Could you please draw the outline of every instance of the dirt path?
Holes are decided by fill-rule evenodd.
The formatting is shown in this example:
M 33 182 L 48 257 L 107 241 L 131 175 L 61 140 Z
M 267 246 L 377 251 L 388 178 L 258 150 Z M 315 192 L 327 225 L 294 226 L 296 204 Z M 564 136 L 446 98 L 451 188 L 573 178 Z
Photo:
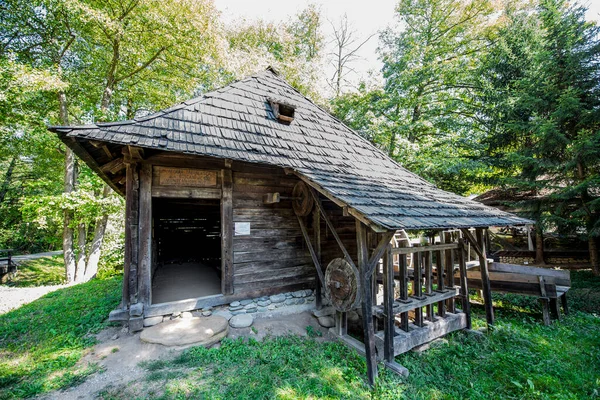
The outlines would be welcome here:
M 144 343 L 139 338 L 139 334 L 128 334 L 126 329 L 112 327 L 105 330 L 98 334 L 97 338 L 100 342 L 80 362 L 81 366 L 90 363 L 96 363 L 104 370 L 93 375 L 81 384 L 63 391 L 52 392 L 40 398 L 44 400 L 52 399 L 69 400 L 90 399 L 97 398 L 100 392 L 111 387 L 124 387 L 129 383 L 142 379 L 147 375 L 147 371 L 138 365 L 143 361 L 174 358 L 183 351 L 183 348 L 175 348 L 154 344 Z M 319 326 L 316 319 L 308 311 L 299 314 L 259 318 L 254 321 L 253 328 L 234 329 L 230 328 L 228 337 L 234 338 L 242 336 L 251 336 L 258 340 L 262 340 L 265 336 L 277 336 L 289 334 L 303 336 L 307 334 L 306 326 L 310 325 L 324 334 L 320 340 L 327 340 L 327 330 Z
M 0 285 L 0 315 L 13 309 L 18 308 L 39 298 L 48 293 L 69 286 L 67 285 L 56 285 L 32 287 L 11 287 Z

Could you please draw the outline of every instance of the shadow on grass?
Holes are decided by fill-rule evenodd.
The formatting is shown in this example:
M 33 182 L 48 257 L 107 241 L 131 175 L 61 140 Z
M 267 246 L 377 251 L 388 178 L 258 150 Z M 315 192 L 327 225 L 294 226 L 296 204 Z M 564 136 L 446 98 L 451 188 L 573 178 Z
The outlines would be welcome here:
M 52 292 L 35 301 L 0 316 L 0 398 L 20 398 L 27 397 L 79 383 L 88 375 L 96 371 L 98 367 L 92 366 L 76 367 L 76 363 L 81 359 L 85 349 L 95 343 L 94 334 L 106 326 L 107 315 L 120 301 L 120 277 L 106 280 L 96 280 Z

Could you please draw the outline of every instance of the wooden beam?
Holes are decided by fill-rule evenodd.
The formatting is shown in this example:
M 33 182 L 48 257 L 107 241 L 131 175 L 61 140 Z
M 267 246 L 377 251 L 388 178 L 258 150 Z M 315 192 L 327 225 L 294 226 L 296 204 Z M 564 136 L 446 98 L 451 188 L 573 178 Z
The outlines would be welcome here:
M 393 307 L 393 314 L 401 314 L 409 311 L 418 309 L 437 302 L 446 300 L 457 296 L 460 292 L 460 288 L 456 287 L 443 292 L 437 292 L 430 296 L 409 296 L 407 301 L 397 303 Z M 373 307 L 373 315 L 379 317 L 383 317 L 385 312 L 381 306 Z
M 368 261 L 367 267 L 368 267 L 367 271 L 369 278 L 373 273 L 374 269 L 386 250 L 387 246 L 390 242 L 395 233 L 396 232 L 387 232 L 383 233 L 378 245 L 371 256 Z
M 151 282 L 152 260 L 152 199 L 151 195 L 152 183 L 152 166 L 148 164 L 143 164 L 140 171 L 139 208 L 139 260 L 138 283 L 138 302 L 143 303 L 145 308 L 151 305 Z
M 448 244 L 432 245 L 425 246 L 409 247 L 393 248 L 391 253 L 395 255 L 400 254 L 409 254 L 421 252 L 432 251 L 444 250 L 457 249 L 459 244 L 453 243 Z
M 356 267 L 352 258 L 347 251 L 342 241 L 337 233 L 335 228 L 332 223 L 325 211 L 319 198 L 315 191 L 311 190 L 311 194 L 313 195 L 314 201 L 321 214 L 321 215 L 325 222 L 335 239 L 344 255 L 344 257 L 349 264 Z
M 160 186 L 156 185 L 151 188 L 152 197 L 165 198 L 178 198 L 201 199 L 209 199 L 220 200 L 222 197 L 222 189 L 216 188 L 189 188 L 173 186 Z
M 476 231 L 478 245 L 474 246 L 477 252 L 477 247 L 479 248 L 481 254 L 479 259 L 481 272 L 482 288 L 486 313 L 486 318 L 488 325 L 494 325 L 494 314 L 492 300 L 492 296 L 486 253 L 486 246 L 484 232 L 484 228 L 477 228 Z
M 128 145 L 127 148 L 130 156 L 132 160 L 138 161 L 142 161 L 144 158 L 144 149 L 139 147 L 135 146 Z
M 221 275 L 221 290 L 224 295 L 230 295 L 234 293 L 234 276 L 233 253 L 233 181 L 231 169 L 222 169 L 221 173 L 222 189 L 220 190 L 221 194 Z
M 383 268 L 383 306 L 384 328 L 384 360 L 387 362 L 394 362 L 394 338 L 395 334 L 394 327 L 394 323 L 395 319 L 393 309 L 394 297 L 394 276 L 393 257 L 391 253 L 391 246 L 388 242 L 384 255 Z
M 126 174 L 125 231 L 124 256 L 124 269 L 122 299 L 122 304 L 123 308 L 127 308 L 129 304 L 133 304 L 137 302 L 137 268 L 138 262 L 137 258 L 138 252 L 138 212 L 139 208 L 138 197 L 139 184 L 138 165 L 135 163 L 127 164 L 126 170 Z
M 115 174 L 122 170 L 126 168 L 126 167 L 123 156 L 119 158 L 113 159 L 113 160 L 105 164 L 100 167 L 102 171 L 106 172 L 110 172 L 113 174 Z
M 485 257 L 482 251 L 482 249 L 479 245 L 477 240 L 468 229 L 463 228 L 461 230 L 468 241 L 469 243 L 475 251 L 480 258 Z
M 313 238 L 315 245 L 315 252 L 320 265 L 322 262 L 321 239 L 321 216 L 320 211 L 315 209 L 312 214 L 313 215 L 313 219 L 312 223 L 313 227 Z M 317 280 L 315 288 L 315 306 L 317 310 L 322 309 L 322 289 L 323 285 L 322 282 L 318 281 Z M 318 269 L 322 272 L 322 268 Z
M 368 252 L 366 227 L 358 218 L 356 221 L 356 231 L 358 252 L 357 256 L 363 292 L 362 301 L 364 341 L 365 347 L 365 354 L 367 366 L 367 377 L 370 385 L 374 386 L 375 380 L 377 376 L 377 366 L 375 342 L 375 335 L 372 314 L 372 300 L 371 293 L 372 285 L 370 285 L 370 275 L 368 275 Z
M 320 263 L 316 253 L 311 243 L 310 238 L 307 231 L 306 226 L 302 218 L 297 215 L 297 217 L 305 242 L 306 243 L 317 272 L 318 277 L 321 284 L 324 285 L 324 278 Z

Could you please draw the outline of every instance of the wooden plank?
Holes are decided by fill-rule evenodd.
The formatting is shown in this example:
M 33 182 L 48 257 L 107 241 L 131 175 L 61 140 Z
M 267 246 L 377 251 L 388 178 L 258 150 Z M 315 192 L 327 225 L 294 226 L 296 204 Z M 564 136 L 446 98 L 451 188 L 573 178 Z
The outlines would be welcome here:
M 454 314 L 448 313 L 446 318 L 440 318 L 434 322 L 425 321 L 424 326 L 420 328 L 412 324 L 410 331 L 406 332 L 396 328 L 396 336 L 394 352 L 396 356 L 404 353 L 416 347 L 443 336 L 451 332 L 466 328 L 466 317 L 464 313 L 458 313 Z M 379 331 L 375 336 L 377 349 L 381 352 L 383 351 L 384 337 L 383 331 Z
M 164 186 L 153 186 L 151 190 L 152 197 L 165 198 L 179 198 L 202 199 L 213 199 L 217 200 L 222 198 L 221 189 L 217 188 L 196 188 L 186 187 Z
M 440 301 L 444 301 L 460 294 L 460 287 L 455 287 L 443 292 L 437 292 L 430 296 L 422 296 L 416 297 L 410 296 L 406 302 L 396 302 L 393 306 L 393 314 L 401 314 L 413 310 L 415 310 Z M 384 317 L 384 310 L 381 306 L 373 307 L 373 314 L 379 318 Z
M 395 336 L 394 323 L 395 319 L 393 314 L 394 292 L 394 280 L 393 257 L 391 253 L 391 246 L 388 241 L 388 246 L 384 254 L 383 269 L 383 306 L 384 328 L 384 360 L 388 362 L 394 362 L 394 334 Z
M 422 271 L 421 264 L 422 256 L 421 258 L 422 253 L 414 253 L 413 256 L 413 295 L 415 299 L 424 300 L 430 300 L 428 298 L 422 295 Z M 421 327 L 423 326 L 423 311 L 421 306 L 417 306 L 414 310 L 414 322 L 416 326 Z
M 400 254 L 399 257 L 399 273 L 400 295 L 400 302 L 405 303 L 409 301 L 408 294 L 408 281 L 409 277 L 408 275 L 407 258 L 406 254 Z M 408 312 L 406 312 L 401 314 L 400 324 L 400 328 L 405 331 L 408 331 L 409 327 L 409 319 Z
M 139 256 L 138 287 L 138 301 L 144 304 L 144 308 L 151 304 L 151 282 L 152 260 L 152 199 L 151 195 L 152 185 L 152 167 L 148 164 L 142 164 L 140 171 L 139 208 Z
M 465 237 L 468 241 L 470 246 L 469 248 L 473 248 L 480 259 L 482 258 L 486 258 L 486 256 L 482 250 L 477 240 L 468 229 L 461 229 L 461 231 Z
M 479 261 L 480 261 L 480 267 L 484 304 L 486 312 L 486 320 L 489 326 L 494 324 L 494 313 L 492 301 L 492 294 L 490 285 L 490 281 L 487 263 L 486 248 L 484 237 L 484 228 L 477 228 L 476 231 L 477 239 L 477 243 L 481 253 Z
M 232 205 L 233 192 L 232 173 L 231 169 L 223 169 L 221 172 L 222 191 L 221 206 L 221 290 L 224 295 L 232 295 L 234 292 L 234 260 L 233 221 L 233 203 Z
M 119 157 L 105 164 L 100 167 L 102 171 L 107 172 L 109 172 L 113 174 L 117 174 L 120 171 L 126 168 L 126 164 L 124 163 L 124 159 L 123 157 Z
M 126 167 L 126 175 L 127 179 L 126 184 L 125 232 L 124 255 L 124 266 L 122 296 L 122 307 L 127 308 L 130 301 L 130 295 L 134 296 L 132 304 L 137 302 L 137 251 L 135 251 L 135 259 L 133 248 L 137 248 L 138 244 L 137 239 L 138 235 L 131 232 L 138 230 L 138 200 L 139 178 L 137 164 L 133 163 L 128 163 Z M 135 270 L 135 282 L 131 281 L 132 276 L 131 269 Z
M 363 293 L 362 300 L 364 344 L 365 344 L 365 354 L 367 366 L 367 376 L 369 385 L 374 386 L 375 380 L 377 376 L 377 365 L 374 332 L 373 318 L 367 317 L 372 315 L 372 300 L 371 293 L 370 276 L 368 275 L 368 264 L 369 258 L 367 244 L 367 234 L 365 225 L 357 219 L 356 221 L 357 241 L 358 252 L 357 257 L 362 285 L 361 285 Z
M 306 256 L 310 256 L 310 253 L 305 249 L 298 248 L 300 249 L 280 250 L 275 250 L 268 252 L 263 251 L 257 252 L 233 252 L 233 260 L 234 264 L 252 262 L 273 262 L 281 260 L 298 259 Z
M 445 288 L 444 279 L 444 273 L 445 269 L 444 264 L 445 264 L 443 255 L 443 251 L 439 250 L 436 253 L 436 269 L 437 287 L 437 291 L 444 292 Z M 444 318 L 446 313 L 446 305 L 445 301 L 440 301 L 438 304 L 438 316 Z M 442 234 L 441 234 L 439 239 L 444 240 Z
M 268 259 L 260 261 L 252 261 L 244 263 L 234 263 L 234 275 L 254 273 L 266 270 L 269 271 L 294 267 L 302 265 L 312 265 L 312 259 L 309 254 L 306 254 L 300 257 L 283 260 L 270 260 Z
M 455 286 L 454 279 L 454 251 L 450 249 L 445 251 L 445 276 L 446 280 L 445 287 L 451 287 Z M 455 307 L 454 298 L 451 298 L 446 301 L 447 306 L 447 310 L 452 313 L 456 312 L 455 311 Z M 451 233 L 445 233 L 446 237 L 446 242 L 451 242 L 452 238 Z
M 241 284 L 235 283 L 235 292 L 242 291 L 251 291 L 266 290 L 270 288 L 271 290 L 276 289 L 285 285 L 290 282 L 293 282 L 299 284 L 303 284 L 303 288 L 307 289 L 311 289 L 314 287 L 316 279 L 317 279 L 314 274 L 309 275 L 297 276 L 292 279 L 284 280 L 273 282 L 273 280 L 255 281 L 245 283 Z
M 391 250 L 394 255 L 401 254 L 409 254 L 428 251 L 435 251 L 457 249 L 459 244 L 453 243 L 447 243 L 449 244 L 430 245 L 426 246 L 409 247 L 405 247 L 395 248 Z
M 425 281 L 425 293 L 428 297 L 433 295 L 433 277 L 432 262 L 433 254 L 430 250 L 424 253 L 425 257 L 424 261 Z M 433 321 L 435 320 L 433 304 L 429 304 L 426 308 L 426 313 L 428 321 Z
M 301 216 L 297 216 L 298 222 L 300 226 L 304 239 L 312 258 L 314 265 L 315 266 L 320 283 L 324 285 L 324 278 L 322 270 L 319 259 L 312 245 L 305 225 Z
M 570 272 L 566 270 L 557 270 L 546 268 L 535 267 L 493 262 L 488 264 L 488 269 L 490 273 L 495 272 L 503 272 L 519 274 L 527 274 L 537 276 L 542 276 L 554 283 L 561 286 L 571 286 Z
M 395 232 L 385 232 L 381 234 L 381 238 L 376 248 L 370 258 L 369 258 L 367 266 L 368 266 L 367 272 L 368 276 L 371 276 L 376 266 L 383 255 Z

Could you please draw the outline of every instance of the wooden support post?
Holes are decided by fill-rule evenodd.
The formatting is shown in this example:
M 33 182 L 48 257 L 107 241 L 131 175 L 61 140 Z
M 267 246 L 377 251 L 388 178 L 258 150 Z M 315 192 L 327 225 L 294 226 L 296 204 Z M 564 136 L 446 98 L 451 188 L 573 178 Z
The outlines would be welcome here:
M 466 314 L 467 324 L 467 329 L 471 329 L 472 325 L 470 307 L 470 303 L 468 290 L 467 271 L 465 257 L 465 248 L 464 241 L 461 237 L 459 239 L 458 259 L 459 265 L 460 277 L 460 281 L 462 301 L 462 311 Z
M 418 299 L 423 299 L 422 292 L 422 272 L 421 263 L 422 253 L 413 253 L 413 270 L 414 268 L 413 277 L 413 296 Z M 416 326 L 421 327 L 423 326 L 423 312 L 422 307 L 417 307 L 414 311 L 414 322 Z
M 312 221 L 313 229 L 313 234 L 315 246 L 315 252 L 320 266 L 322 262 L 321 241 L 321 223 L 320 212 L 316 208 L 313 212 L 313 223 Z M 320 280 L 316 280 L 315 285 L 315 305 L 317 310 L 322 309 L 322 283 Z
M 436 251 L 436 261 L 437 283 L 437 292 L 445 292 L 444 277 L 444 260 L 442 251 Z M 446 312 L 446 305 L 445 301 L 439 301 L 438 304 L 438 316 L 444 319 Z
M 221 275 L 221 286 L 222 294 L 226 295 L 230 295 L 234 293 L 234 278 L 233 255 L 233 182 L 231 169 L 221 169 L 222 185 L 221 214 Z
M 343 336 L 347 335 L 347 314 L 346 312 L 342 312 L 336 311 L 335 316 L 335 332 L 337 336 Z
M 395 316 L 393 311 L 394 295 L 394 279 L 393 258 L 391 252 L 391 245 L 388 245 L 388 248 L 384 254 L 383 265 L 383 296 L 384 318 L 384 358 L 386 362 L 394 362 L 394 340 L 395 330 L 394 326 Z
M 139 183 L 138 164 L 134 162 L 128 162 L 126 165 L 126 184 L 125 235 L 123 289 L 122 308 L 127 309 L 129 304 L 135 304 L 137 301 L 137 294 L 138 284 L 137 280 L 138 262 L 138 236 L 139 194 Z
M 400 295 L 400 302 L 409 303 L 408 296 L 408 277 L 407 258 L 406 254 L 399 254 L 399 273 Z M 400 315 L 400 328 L 408 333 L 409 330 L 409 323 L 408 312 L 405 312 Z
M 454 288 L 454 250 L 446 250 L 445 253 L 446 260 L 445 265 L 446 272 L 445 273 L 446 283 L 446 287 L 451 289 Z M 453 313 L 455 312 L 455 302 L 454 298 L 447 299 L 447 311 Z M 446 240 L 449 244 L 451 241 L 451 235 L 447 233 L 447 238 Z
M 143 303 L 145 308 L 151 305 L 151 283 L 152 261 L 152 226 L 153 222 L 152 213 L 152 199 L 151 195 L 152 179 L 152 165 L 147 163 L 143 163 L 140 171 L 139 208 L 139 260 L 138 283 L 138 302 Z
M 561 302 L 563 309 L 564 314 L 567 315 L 569 314 L 569 312 L 567 298 L 567 293 L 565 292 L 561 297 L 560 295 Z
M 357 256 L 363 292 L 362 301 L 362 315 L 364 335 L 365 354 L 367 366 L 367 375 L 369 384 L 373 387 L 377 376 L 377 365 L 376 356 L 375 337 L 372 314 L 372 302 L 370 281 L 371 277 L 369 273 L 369 260 L 367 242 L 367 234 L 365 225 L 357 219 L 356 222 L 357 248 Z
M 425 273 L 425 293 L 428 297 L 433 295 L 433 286 L 432 259 L 433 255 L 431 251 L 425 252 L 425 257 L 424 261 L 425 265 L 424 267 Z M 426 312 L 427 318 L 430 322 L 434 322 L 436 320 L 434 314 L 433 304 L 429 304 L 431 305 L 426 306 Z
M 551 312 L 554 319 L 559 320 L 561 319 L 560 309 L 560 305 L 557 298 L 550 298 L 550 304 L 549 302 Z
M 494 325 L 494 313 L 493 309 L 491 288 L 486 253 L 486 246 L 483 228 L 477 228 L 476 230 L 477 240 L 481 253 L 479 258 L 484 302 L 486 313 L 486 318 L 488 325 Z

